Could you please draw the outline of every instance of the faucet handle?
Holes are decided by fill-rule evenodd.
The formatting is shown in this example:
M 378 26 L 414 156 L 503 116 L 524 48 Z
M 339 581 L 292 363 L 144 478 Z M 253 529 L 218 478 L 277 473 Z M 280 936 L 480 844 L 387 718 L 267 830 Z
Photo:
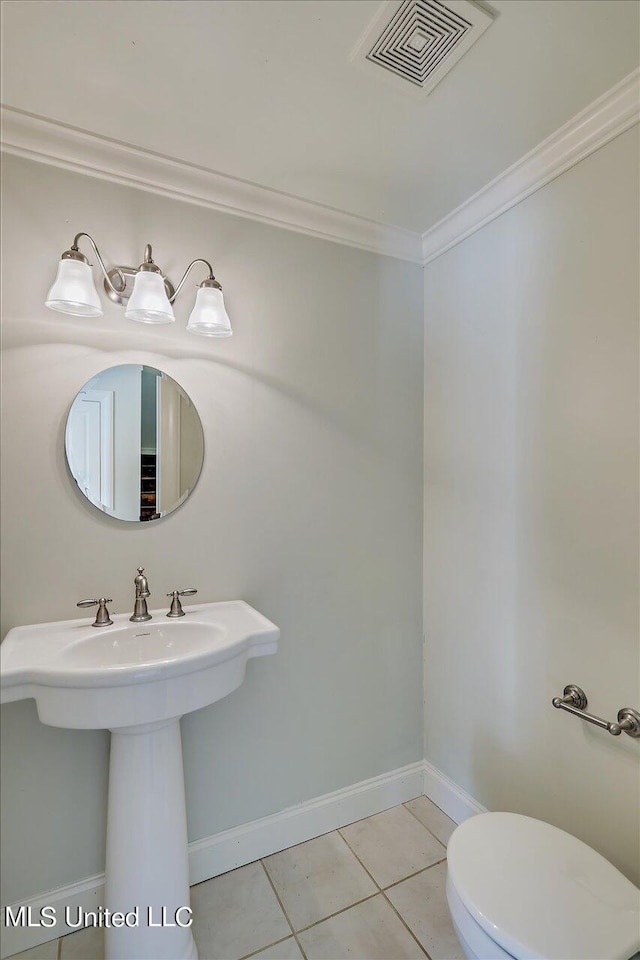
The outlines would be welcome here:
M 166 595 L 172 597 L 172 601 L 170 611 L 165 615 L 170 618 L 177 618 L 185 615 L 179 598 L 182 596 L 191 596 L 197 593 L 197 588 L 186 588 L 182 590 L 174 590 Z
M 112 624 L 106 604 L 113 602 L 111 598 L 102 597 L 98 599 L 86 599 L 78 602 L 77 606 L 82 608 L 86 607 L 99 606 L 95 620 L 92 626 L 97 627 L 107 626 Z

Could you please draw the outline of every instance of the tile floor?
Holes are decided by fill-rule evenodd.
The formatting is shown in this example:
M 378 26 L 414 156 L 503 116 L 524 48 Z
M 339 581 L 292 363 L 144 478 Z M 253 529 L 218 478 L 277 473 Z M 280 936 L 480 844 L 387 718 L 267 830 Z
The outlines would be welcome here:
M 193 931 L 201 960 L 381 960 L 464 960 L 452 927 L 445 898 L 446 845 L 455 824 L 424 796 L 192 887 Z M 87 929 L 19 954 L 12 960 L 103 960 L 102 930 Z

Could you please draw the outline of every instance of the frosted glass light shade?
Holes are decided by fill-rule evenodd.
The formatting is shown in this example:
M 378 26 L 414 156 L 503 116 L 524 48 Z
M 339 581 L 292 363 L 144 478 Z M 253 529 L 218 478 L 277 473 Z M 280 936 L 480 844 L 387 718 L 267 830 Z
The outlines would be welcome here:
M 95 287 L 91 267 L 85 262 L 69 258 L 60 260 L 56 278 L 47 296 L 45 304 L 49 309 L 59 312 L 76 316 L 91 317 L 100 317 L 103 313 L 98 294 Z
M 168 298 L 163 278 L 158 272 L 140 270 L 135 277 L 133 291 L 128 303 L 125 316 L 129 319 L 147 323 L 170 323 L 175 321 L 173 310 Z
M 222 290 L 215 287 L 207 287 L 201 286 L 198 290 L 194 307 L 190 315 L 187 326 L 188 332 L 211 337 L 228 337 L 232 335 L 231 324 L 224 305 Z

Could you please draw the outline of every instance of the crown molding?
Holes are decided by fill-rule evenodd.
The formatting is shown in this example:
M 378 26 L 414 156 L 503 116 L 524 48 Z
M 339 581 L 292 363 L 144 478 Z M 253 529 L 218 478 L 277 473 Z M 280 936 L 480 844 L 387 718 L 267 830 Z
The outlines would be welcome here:
M 423 234 L 373 221 L 133 146 L 5 106 L 1 107 L 2 150 L 8 153 L 215 210 L 425 266 L 640 121 L 640 69 L 637 69 Z
M 301 233 L 415 263 L 422 263 L 421 234 L 402 228 L 386 225 L 185 162 L 21 111 L 4 105 L 1 109 L 1 148 L 5 152 L 79 173 Z
M 471 235 L 631 127 L 640 120 L 640 69 L 637 69 L 561 127 L 557 131 L 424 233 L 422 237 L 423 264 L 426 265 Z

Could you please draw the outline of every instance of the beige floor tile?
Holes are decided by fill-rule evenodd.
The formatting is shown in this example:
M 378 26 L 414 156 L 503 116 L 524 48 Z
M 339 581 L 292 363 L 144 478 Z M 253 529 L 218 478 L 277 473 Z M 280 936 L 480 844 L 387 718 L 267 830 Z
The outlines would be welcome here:
M 56 960 L 58 947 L 58 939 L 33 947 L 7 958 L 7 960 Z
M 338 832 L 333 832 L 268 857 L 264 862 L 286 912 L 295 930 L 299 930 L 331 915 L 377 892 L 376 887 Z
M 104 929 L 99 927 L 87 927 L 61 938 L 61 960 L 104 960 Z
M 251 956 L 250 960 L 303 960 L 303 956 L 294 938 L 290 938 L 265 950 Z
M 392 960 L 424 960 L 424 953 L 381 894 L 322 922 L 299 935 L 301 945 L 309 960 Z
M 446 846 L 456 825 L 442 810 L 426 797 L 422 796 L 406 803 L 405 807 L 433 833 L 440 842 Z
M 290 935 L 291 931 L 261 864 L 256 862 L 191 887 L 191 904 L 193 911 L 193 934 L 198 948 L 200 960 L 237 960 Z
M 433 960 L 464 960 L 464 955 L 454 932 L 446 899 L 446 862 L 432 867 L 386 891 L 388 897 Z
M 385 887 L 402 879 L 444 858 L 446 854 L 444 846 L 438 842 L 404 806 L 399 806 L 341 829 L 342 834 L 364 865 L 380 886 Z

